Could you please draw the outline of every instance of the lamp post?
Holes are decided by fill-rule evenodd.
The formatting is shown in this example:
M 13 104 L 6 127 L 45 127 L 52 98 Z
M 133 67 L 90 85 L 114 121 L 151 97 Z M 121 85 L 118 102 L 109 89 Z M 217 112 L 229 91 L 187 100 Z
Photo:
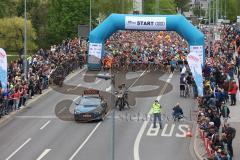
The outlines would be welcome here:
M 26 0 L 24 2 L 24 56 L 23 60 L 24 72 L 24 78 L 26 81 L 27 77 L 27 63 L 26 59 L 27 49 L 27 22 L 26 7 Z
M 89 31 L 91 31 L 92 26 L 91 22 L 92 24 L 92 18 L 91 7 L 92 3 L 91 5 L 92 1 L 91 3 L 92 0 L 90 0 L 90 4 L 89 15 L 90 16 L 89 19 Z

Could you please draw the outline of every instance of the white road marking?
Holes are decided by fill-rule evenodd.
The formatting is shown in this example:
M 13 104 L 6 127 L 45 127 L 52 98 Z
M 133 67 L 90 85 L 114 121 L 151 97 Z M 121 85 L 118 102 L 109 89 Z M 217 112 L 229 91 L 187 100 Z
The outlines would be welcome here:
M 31 142 L 31 138 L 28 139 L 18 148 L 8 157 L 4 160 L 9 160 L 10 159 L 21 149 L 28 143 L 29 143 L 30 140 Z
M 156 127 L 157 128 L 153 128 L 153 124 L 151 124 L 148 131 L 146 136 L 157 136 L 158 133 L 160 128 L 159 124 L 157 122 Z
M 52 121 L 50 120 L 46 122 L 40 129 L 41 130 L 42 130 Z
M 67 78 L 66 79 L 65 81 L 67 81 L 71 79 L 76 76 L 76 75 L 81 73 L 82 72 L 86 69 L 85 65 L 84 68 L 83 68 L 79 71 L 78 71 L 75 73 L 74 73 Z
M 49 151 L 50 153 L 51 149 L 45 149 L 44 152 L 35 160 L 40 160 L 45 156 L 48 154 Z
M 82 85 L 81 83 L 79 84 L 73 88 L 68 88 L 67 91 L 75 90 L 76 89 Z
M 165 124 L 163 130 L 161 134 L 161 136 L 171 137 L 172 136 L 175 125 L 176 124 L 172 124 L 171 127 L 169 134 L 166 133 L 167 127 L 168 129 L 168 124 Z
M 58 117 L 54 116 L 36 116 L 32 115 L 34 116 L 15 116 L 15 118 L 26 119 L 55 119 Z
M 130 88 L 142 77 L 147 70 L 148 69 L 144 70 L 145 71 L 140 74 L 140 76 L 128 87 Z
M 110 86 L 107 88 L 106 89 L 107 92 L 111 90 L 112 87 Z
M 84 146 L 94 133 L 101 124 L 103 122 L 99 122 L 95 127 L 84 141 L 77 149 L 74 153 L 69 159 L 69 160 L 73 160 L 73 159 L 77 154 Z
M 182 138 L 186 137 L 187 131 L 186 131 L 188 127 L 189 129 L 189 125 L 184 124 L 180 124 L 178 127 L 178 128 L 182 133 L 183 134 L 176 133 L 176 137 L 182 137 Z M 184 130 L 184 128 L 185 128 L 185 129 Z
M 139 147 L 141 138 L 147 126 L 147 123 L 149 122 L 145 121 L 144 121 L 140 130 L 136 138 L 134 145 L 134 160 L 140 160 L 139 151 Z M 161 91 L 160 96 L 157 97 L 158 102 L 160 100 L 162 96 L 161 96 L 164 92 L 165 91 L 168 84 L 173 76 L 173 74 L 170 74 L 167 81 Z M 152 113 L 151 112 L 151 109 L 150 109 L 148 114 Z
M 58 114 L 61 114 L 66 108 L 67 107 L 63 107 L 62 109 L 58 111 Z
M 101 79 L 99 79 L 94 83 L 97 84 L 102 81 L 101 80 Z
M 75 102 L 78 98 L 79 99 L 80 96 L 76 97 L 73 101 Z

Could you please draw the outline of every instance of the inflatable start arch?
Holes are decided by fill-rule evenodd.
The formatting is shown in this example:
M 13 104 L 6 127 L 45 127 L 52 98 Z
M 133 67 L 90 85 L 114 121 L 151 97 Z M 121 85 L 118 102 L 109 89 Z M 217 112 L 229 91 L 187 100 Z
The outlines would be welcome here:
M 188 57 L 188 63 L 193 60 L 193 65 L 189 65 L 190 67 L 198 87 L 199 94 L 203 96 L 202 83 L 202 76 L 200 72 L 201 68 L 204 64 L 205 57 L 204 52 L 204 36 L 202 32 L 201 32 L 188 21 L 184 16 L 180 15 L 145 15 L 123 14 L 112 14 L 103 21 L 100 25 L 90 32 L 89 39 L 88 66 L 88 70 L 99 70 L 101 67 L 101 60 L 104 56 L 104 46 L 105 42 L 112 34 L 118 30 L 129 30 L 152 31 L 175 31 L 187 41 L 189 45 L 190 49 L 190 57 Z

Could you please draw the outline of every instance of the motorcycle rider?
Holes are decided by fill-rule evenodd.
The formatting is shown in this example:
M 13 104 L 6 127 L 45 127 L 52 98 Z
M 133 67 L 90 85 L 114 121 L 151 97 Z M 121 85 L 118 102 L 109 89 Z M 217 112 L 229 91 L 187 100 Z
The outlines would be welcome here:
M 128 105 L 127 106 L 130 110 L 130 107 L 128 101 L 128 91 L 126 86 L 123 82 L 122 87 L 122 92 L 124 96 L 124 103 Z
M 172 113 L 174 121 L 176 121 L 176 118 L 179 122 L 180 119 L 184 117 L 182 108 L 181 108 L 179 103 L 177 103 L 173 108 L 173 113 Z
M 128 100 L 127 102 L 128 97 L 126 85 L 124 84 L 123 84 L 118 87 L 119 89 L 120 90 L 116 93 L 119 95 L 123 95 L 122 96 L 123 99 L 119 98 L 119 96 L 116 101 L 115 106 L 117 106 L 121 101 L 122 100 L 123 100 L 123 106 L 120 106 L 119 107 L 120 110 L 124 108 L 125 105 L 125 104 L 129 107 L 127 108 L 131 108 L 129 106 Z M 120 107 L 124 107 L 122 108 Z

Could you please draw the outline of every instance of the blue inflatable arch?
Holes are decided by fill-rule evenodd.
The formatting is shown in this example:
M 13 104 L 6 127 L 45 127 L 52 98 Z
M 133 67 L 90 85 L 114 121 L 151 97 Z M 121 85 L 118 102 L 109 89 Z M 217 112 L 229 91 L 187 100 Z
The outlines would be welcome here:
M 104 56 L 104 45 L 106 40 L 114 33 L 118 30 L 130 30 L 151 31 L 175 31 L 187 41 L 190 47 L 190 51 L 198 53 L 201 57 L 202 65 L 203 67 L 205 58 L 204 51 L 204 34 L 201 32 L 187 20 L 184 16 L 180 15 L 145 15 L 123 14 L 112 14 L 107 18 L 98 26 L 90 32 L 89 38 L 88 67 L 89 70 L 99 70 L 101 67 L 101 60 Z M 202 82 L 202 77 L 199 83 Z

